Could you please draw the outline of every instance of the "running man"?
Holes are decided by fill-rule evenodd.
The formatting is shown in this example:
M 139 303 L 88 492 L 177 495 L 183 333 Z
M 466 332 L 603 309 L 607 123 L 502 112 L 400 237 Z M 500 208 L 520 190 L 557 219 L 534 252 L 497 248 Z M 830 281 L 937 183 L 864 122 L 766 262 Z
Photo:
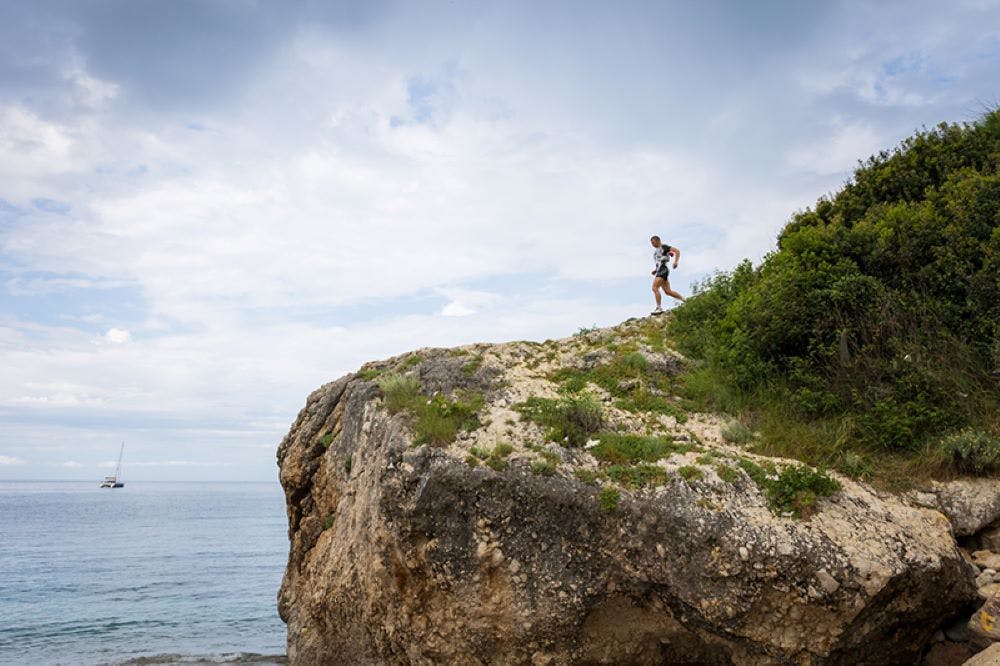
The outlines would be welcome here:
M 668 278 L 669 272 L 669 264 L 672 256 L 673 269 L 677 269 L 681 253 L 679 249 L 662 243 L 659 236 L 653 235 L 650 240 L 651 244 L 654 249 L 654 269 L 651 273 L 654 277 L 652 288 L 655 297 L 656 307 L 652 314 L 657 315 L 662 313 L 660 289 L 667 295 L 684 302 L 684 297 L 671 289 Z

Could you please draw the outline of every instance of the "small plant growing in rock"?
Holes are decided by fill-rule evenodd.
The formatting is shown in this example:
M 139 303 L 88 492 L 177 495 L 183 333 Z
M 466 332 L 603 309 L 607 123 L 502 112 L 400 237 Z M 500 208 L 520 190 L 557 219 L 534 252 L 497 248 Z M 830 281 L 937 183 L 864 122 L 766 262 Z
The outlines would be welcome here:
M 980 474 L 1000 469 L 1000 440 L 984 432 L 968 428 L 942 438 L 938 443 L 938 447 L 958 471 L 967 473 Z
M 721 434 L 724 440 L 729 443 L 739 445 L 744 445 L 752 441 L 754 437 L 753 431 L 752 431 L 739 421 L 733 420 L 724 425 L 721 429 Z
M 485 458 L 485 464 L 496 471 L 502 471 L 506 469 L 507 465 L 507 457 L 515 450 L 512 445 L 505 443 L 500 443 L 495 445 L 493 451 Z
M 352 454 L 349 454 L 346 458 L 344 464 L 344 471 L 348 474 L 350 474 L 352 467 Z
M 362 379 L 367 381 L 371 381 L 377 378 L 382 372 L 379 368 L 375 367 L 368 367 L 360 370 L 357 374 L 358 377 Z
M 727 483 L 735 483 L 739 477 L 739 472 L 734 468 L 725 464 L 718 464 L 714 469 L 721 480 Z
M 861 455 L 852 451 L 842 452 L 836 465 L 836 469 L 843 474 L 851 478 L 856 479 L 869 480 L 872 476 L 874 472 L 872 465 Z
M 594 470 L 583 468 L 578 468 L 574 470 L 574 475 L 576 478 L 584 483 L 592 485 L 596 483 L 598 475 Z
M 638 352 L 632 352 L 624 355 L 621 359 L 621 365 L 626 371 L 630 371 L 637 374 L 645 373 L 649 367 L 649 361 L 644 355 Z
M 598 501 L 602 509 L 610 513 L 617 510 L 620 500 L 620 493 L 617 489 L 610 486 L 605 486 L 598 492 Z
M 666 483 L 668 476 L 666 470 L 659 466 L 646 463 L 635 465 L 613 465 L 608 468 L 606 473 L 609 478 L 631 489 L 637 489 L 649 486 L 662 485 Z
M 462 371 L 465 375 L 470 376 L 474 375 L 480 368 L 483 362 L 483 357 L 480 353 L 479 355 L 472 356 L 470 360 L 462 366 Z
M 398 368 L 399 372 L 403 372 L 419 365 L 423 360 L 422 356 L 418 354 L 412 354 L 402 361 Z
M 524 417 L 548 429 L 546 435 L 549 440 L 572 447 L 581 447 L 591 435 L 599 431 L 604 424 L 603 409 L 600 403 L 594 396 L 587 394 L 571 394 L 559 399 L 533 397 L 514 407 Z
M 324 449 L 329 448 L 334 439 L 333 433 L 327 433 L 320 438 L 320 442 Z
M 556 465 L 552 462 L 548 460 L 541 460 L 532 462 L 531 469 L 534 474 L 544 476 L 551 476 L 555 474 L 556 470 Z
M 477 467 L 479 464 L 479 459 L 474 455 L 470 454 L 465 457 L 465 463 L 471 467 Z
M 764 492 L 772 511 L 782 514 L 788 514 L 796 518 L 807 518 L 814 513 L 816 504 L 820 498 L 829 496 L 841 489 L 841 484 L 821 470 L 816 470 L 803 465 L 791 465 L 778 472 L 771 463 L 765 468 L 743 457 L 738 464 Z
M 324 525 L 325 525 L 324 529 L 331 529 L 335 525 L 336 519 L 336 514 L 330 514 L 326 517 Z
M 392 373 L 383 376 L 379 379 L 378 384 L 383 394 L 386 407 L 392 414 L 408 408 L 412 408 L 420 398 L 420 384 L 418 378 L 397 373 Z
M 690 465 L 686 465 L 678 468 L 677 472 L 681 477 L 687 481 L 699 480 L 703 479 L 704 475 L 701 469 L 695 466 Z
M 386 407 L 393 414 L 404 411 L 413 415 L 414 444 L 446 445 L 453 441 L 459 431 L 468 431 L 479 427 L 478 413 L 482 406 L 484 399 L 482 395 L 470 392 L 459 392 L 453 400 L 439 394 L 429 397 L 421 393 L 419 381 L 416 377 L 394 373 L 380 377 L 379 386 L 382 391 Z
M 507 462 L 506 458 L 496 457 L 491 456 L 484 461 L 485 465 L 498 472 L 506 470 L 507 466 Z
M 599 460 L 611 463 L 628 463 L 653 462 L 668 457 L 673 454 L 686 452 L 691 449 L 690 445 L 676 443 L 664 437 L 645 436 L 607 432 L 603 432 L 598 437 L 598 444 L 589 449 L 592 455 Z
M 513 453 L 515 449 L 514 446 L 508 443 L 499 443 L 495 445 L 495 446 L 493 451 L 491 455 L 501 457 L 505 457 Z

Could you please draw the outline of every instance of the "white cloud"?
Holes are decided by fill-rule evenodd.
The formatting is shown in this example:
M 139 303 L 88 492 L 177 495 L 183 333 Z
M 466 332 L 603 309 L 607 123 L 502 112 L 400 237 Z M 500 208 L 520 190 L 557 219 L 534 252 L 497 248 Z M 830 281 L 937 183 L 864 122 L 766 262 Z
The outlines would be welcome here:
M 104 340 L 112 344 L 122 344 L 130 341 L 131 337 L 130 331 L 126 329 L 112 327 L 104 334 Z
M 73 460 L 69 460 L 62 463 L 61 467 L 70 468 L 81 468 L 85 466 L 78 462 Z
M 772 44 L 765 76 L 718 83 L 709 74 L 738 68 L 734 52 L 691 51 L 694 74 L 674 63 L 656 26 L 624 21 L 614 35 L 571 20 L 559 34 L 539 23 L 518 32 L 518 49 L 508 39 L 523 16 L 495 7 L 481 21 L 414 46 L 408 11 L 380 18 L 363 39 L 344 39 L 315 27 L 299 31 L 249 76 L 250 85 L 217 104 L 151 112 L 127 85 L 89 72 L 85 54 L 66 58 L 58 102 L 49 108 L 0 97 L 0 198 L 19 210 L 0 230 L 0 269 L 13 266 L 6 292 L 36 302 L 19 315 L 0 314 L 0 405 L 41 425 L 17 426 L 42 448 L 60 418 L 67 422 L 50 460 L 107 455 L 69 452 L 84 432 L 98 452 L 121 422 L 132 429 L 127 437 L 169 450 L 135 465 L 183 466 L 211 453 L 170 448 L 188 441 L 207 451 L 221 439 L 261 456 L 276 442 L 311 388 L 366 361 L 421 346 L 561 335 L 648 311 L 649 234 L 658 233 L 685 251 L 672 285 L 682 291 L 703 274 L 767 252 L 788 215 L 838 186 L 857 160 L 896 141 L 921 123 L 944 119 L 976 95 L 930 85 L 942 67 L 953 77 L 972 70 L 957 38 L 975 22 L 913 16 L 895 37 L 896 11 L 866 8 L 838 14 L 800 53 Z M 127 312 L 112 289 L 128 292 L 138 312 Z M 63 211 L 39 210 L 35 198 L 57 200 Z M 100 307 L 73 309 L 98 294 Z M 602 46 L 581 37 L 599 33 L 608 38 Z M 414 101 L 414 81 L 427 89 Z M 849 30 L 860 23 L 882 29 Z
M 857 163 L 885 148 L 885 137 L 880 136 L 870 125 L 858 122 L 846 122 L 841 119 L 834 119 L 822 135 L 813 137 L 807 142 L 792 148 L 785 154 L 790 167 L 795 169 L 824 176 L 851 172 L 857 167 Z
M 482 291 L 454 288 L 443 288 L 438 291 L 449 299 L 441 311 L 441 315 L 449 317 L 465 317 L 476 313 L 482 309 L 494 306 L 500 301 L 500 295 Z
M 0 466 L 13 466 L 26 464 L 24 460 L 16 457 L 4 455 L 0 455 Z

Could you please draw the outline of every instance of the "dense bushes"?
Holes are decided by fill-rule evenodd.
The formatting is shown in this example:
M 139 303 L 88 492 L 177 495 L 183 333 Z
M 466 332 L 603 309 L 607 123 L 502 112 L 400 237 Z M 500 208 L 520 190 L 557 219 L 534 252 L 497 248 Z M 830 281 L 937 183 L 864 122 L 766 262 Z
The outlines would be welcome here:
M 897 451 L 918 449 L 934 437 L 970 425 L 995 430 L 1000 351 L 1000 112 L 992 112 L 973 125 L 944 125 L 914 135 L 894 151 L 885 151 L 861 164 L 850 183 L 835 195 L 818 200 L 815 208 L 796 214 L 780 235 L 777 249 L 755 268 L 747 261 L 699 286 L 694 297 L 676 311 L 670 330 L 681 350 L 726 379 L 723 390 L 747 396 L 751 406 L 779 400 L 802 419 L 849 419 L 852 440 L 867 446 Z

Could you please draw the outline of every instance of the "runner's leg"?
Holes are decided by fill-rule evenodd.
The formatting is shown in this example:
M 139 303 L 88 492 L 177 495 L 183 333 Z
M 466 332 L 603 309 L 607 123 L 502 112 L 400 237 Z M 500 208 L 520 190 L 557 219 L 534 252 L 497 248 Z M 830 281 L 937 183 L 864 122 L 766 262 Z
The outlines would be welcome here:
M 665 294 L 681 301 L 685 301 L 685 298 L 677 292 L 672 290 L 668 280 L 662 280 L 662 288 Z M 659 302 L 659 295 L 658 298 L 658 304 Z
M 663 285 L 664 281 L 663 278 L 655 277 L 653 282 L 652 289 L 654 295 L 657 308 L 661 308 L 661 300 L 660 289 Z

